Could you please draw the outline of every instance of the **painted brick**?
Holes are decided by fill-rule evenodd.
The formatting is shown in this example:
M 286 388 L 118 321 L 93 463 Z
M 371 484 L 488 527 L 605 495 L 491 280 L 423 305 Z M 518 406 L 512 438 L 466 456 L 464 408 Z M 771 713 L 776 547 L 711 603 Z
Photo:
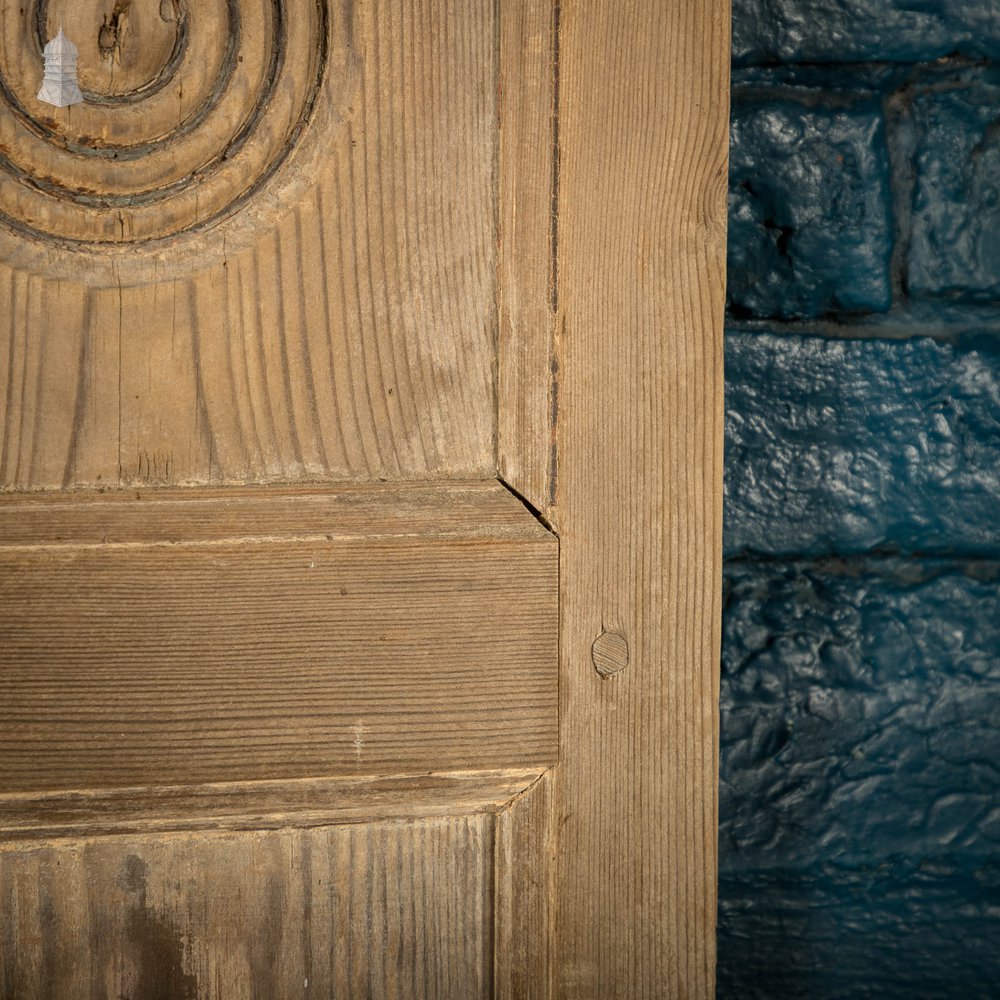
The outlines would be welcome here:
M 730 332 L 726 339 L 726 447 L 724 545 L 728 556 L 750 551 L 772 555 L 858 553 L 871 549 L 1000 555 L 1000 341 L 984 337 L 972 348 L 929 340 L 828 340 L 816 337 Z
M 729 873 L 770 869 L 804 870 L 821 863 L 864 865 L 895 855 L 918 858 L 949 853 L 986 858 L 1000 852 L 1000 561 L 966 563 L 872 558 L 821 562 L 729 562 L 725 571 L 723 647 L 720 819 L 721 869 Z
M 890 858 L 871 866 L 817 866 L 806 871 L 775 870 L 720 875 L 718 1000 L 995 1000 L 1000 979 L 1000 864 L 960 855 L 921 859 Z
M 738 64 L 767 64 L 776 62 L 839 63 L 874 61 L 914 62 L 931 60 L 956 52 L 974 56 L 1000 57 L 1000 7 L 991 0 L 733 0 L 733 56 Z
M 730 192 L 730 306 L 733 325 L 752 331 L 727 335 L 726 553 L 723 663 L 718 997 L 723 1000 L 760 998 L 974 1000 L 996 997 L 1000 973 L 1000 534 L 1000 337 L 991 333 L 1000 302 L 1000 67 L 1000 3 L 977 0 L 734 0 L 733 153 Z M 916 330 L 954 341 L 831 340 L 765 333 L 768 319 L 813 321 L 812 329 L 913 336 Z M 890 270 L 896 226 L 900 236 L 894 303 Z
M 832 94 L 824 105 L 822 92 L 747 86 L 734 90 L 731 138 L 729 222 L 729 306 L 736 316 L 785 319 L 886 311 L 891 303 L 890 264 L 893 242 L 889 163 L 880 103 L 870 96 L 850 103 Z
M 916 134 L 913 164 L 916 176 L 913 197 L 912 232 L 907 261 L 907 282 L 910 295 L 938 297 L 952 301 L 986 303 L 1000 299 L 1000 73 L 994 70 L 961 73 L 943 92 L 937 82 L 913 98 L 913 118 Z
M 1000 978 L 1000 739 L 1000 562 L 871 559 L 727 563 L 724 576 L 718 1000 L 945 1000 L 988 1000 Z

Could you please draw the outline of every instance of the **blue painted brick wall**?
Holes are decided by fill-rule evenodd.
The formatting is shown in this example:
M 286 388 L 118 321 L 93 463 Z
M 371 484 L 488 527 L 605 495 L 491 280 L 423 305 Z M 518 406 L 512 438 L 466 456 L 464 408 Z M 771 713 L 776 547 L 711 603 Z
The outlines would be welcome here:
M 813 92 L 784 88 L 757 88 L 745 85 L 734 92 L 735 112 L 732 123 L 729 213 L 731 231 L 728 276 L 730 307 L 739 315 L 772 318 L 816 317 L 839 312 L 883 312 L 891 305 L 890 266 L 893 233 L 889 167 L 881 106 L 874 97 L 836 105 L 815 105 Z
M 873 549 L 1000 556 L 1000 338 L 982 338 L 974 347 L 929 339 L 841 339 L 731 330 L 727 339 L 726 486 L 725 555 L 859 554 Z
M 907 285 L 911 295 L 949 298 L 973 302 L 994 303 L 1000 297 L 1000 75 L 993 69 L 960 73 L 943 83 L 935 78 L 916 90 L 913 107 L 915 183 L 912 206 L 912 232 L 907 257 Z
M 1000 996 L 1000 377 L 1000 6 L 985 0 L 735 0 L 726 429 L 727 433 L 718 997 L 727 998 L 990 998 Z
M 1000 8 L 991 0 L 735 0 L 733 7 L 733 56 L 737 65 L 783 63 L 852 63 L 869 61 L 914 62 L 928 61 L 954 53 L 994 58 L 1000 46 Z
M 726 626 L 723 653 L 723 715 L 719 997 L 724 998 L 955 998 L 986 1000 L 997 997 L 1000 818 L 1000 562 L 868 558 L 842 560 L 730 561 L 726 574 Z
M 808 868 L 828 861 L 853 867 L 874 865 L 897 854 L 922 859 L 953 852 L 986 860 L 1000 848 L 1000 598 L 1000 562 L 867 557 L 849 560 L 732 561 L 726 572 L 727 628 L 722 657 L 727 721 L 723 737 L 725 798 L 730 805 L 719 830 L 731 871 Z

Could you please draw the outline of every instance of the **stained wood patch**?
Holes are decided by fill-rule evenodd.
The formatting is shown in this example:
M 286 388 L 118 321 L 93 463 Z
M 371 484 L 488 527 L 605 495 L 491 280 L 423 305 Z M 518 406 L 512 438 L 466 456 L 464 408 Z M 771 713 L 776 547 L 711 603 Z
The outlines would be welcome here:
M 68 998 L 167 1000 L 227 1000 L 378 997 L 382 1000 L 474 1000 L 491 996 L 492 853 L 493 821 L 490 815 L 292 831 L 174 837 L 126 837 L 0 852 L 0 991 L 19 1000 L 64 1000 Z
M 556 747 L 557 543 L 499 484 L 461 487 L 354 488 L 342 491 L 196 493 L 3 499 L 0 511 L 0 792 L 16 792 L 534 766 L 554 760 Z

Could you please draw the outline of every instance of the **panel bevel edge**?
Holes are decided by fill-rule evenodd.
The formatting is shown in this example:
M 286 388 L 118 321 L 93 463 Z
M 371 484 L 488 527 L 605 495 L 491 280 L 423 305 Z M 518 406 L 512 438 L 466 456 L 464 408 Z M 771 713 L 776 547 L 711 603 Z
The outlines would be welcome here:
M 201 784 L 197 785 L 61 791 L 46 794 L 0 794 L 0 850 L 41 842 L 115 836 L 201 832 L 232 832 L 315 827 L 454 815 L 493 814 L 509 808 L 546 773 L 543 765 L 525 769 L 434 773 Z
M 500 126 L 498 196 L 498 476 L 546 518 L 555 501 L 556 471 L 555 429 L 558 404 L 558 366 L 556 356 L 557 313 L 558 135 L 558 0 L 500 0 Z
M 558 116 L 558 25 L 560 0 L 500 0 L 500 162 L 498 224 L 498 478 L 558 537 L 555 515 L 557 462 L 556 439 L 559 379 L 557 352 Z M 556 956 L 556 801 L 552 767 L 496 813 L 494 996 L 499 1000 L 548 1000 L 555 996 Z
M 556 870 L 555 807 L 553 771 L 550 767 L 500 808 L 495 815 L 494 938 L 494 995 L 497 1000 L 547 1000 L 554 995 L 554 899 Z
M 254 541 L 299 541 L 365 538 L 444 537 L 545 537 L 545 528 L 525 510 L 523 502 L 502 483 L 493 479 L 441 481 L 280 486 L 204 487 L 19 492 L 0 492 L 0 553 L 16 547 L 128 544 L 239 543 Z M 287 519 L 294 512 L 296 523 Z

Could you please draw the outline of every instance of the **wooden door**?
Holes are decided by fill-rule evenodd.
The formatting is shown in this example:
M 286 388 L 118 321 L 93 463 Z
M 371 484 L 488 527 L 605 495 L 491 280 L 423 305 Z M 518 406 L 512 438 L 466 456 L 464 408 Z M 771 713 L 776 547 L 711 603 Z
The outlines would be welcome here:
M 726 175 L 728 10 L 725 0 L 462 0 L 0 0 L 0 688 L 0 998 L 576 998 L 709 997 L 713 991 L 721 491 L 721 338 Z M 38 102 L 44 44 L 61 26 L 78 47 L 83 103 L 60 109 Z

